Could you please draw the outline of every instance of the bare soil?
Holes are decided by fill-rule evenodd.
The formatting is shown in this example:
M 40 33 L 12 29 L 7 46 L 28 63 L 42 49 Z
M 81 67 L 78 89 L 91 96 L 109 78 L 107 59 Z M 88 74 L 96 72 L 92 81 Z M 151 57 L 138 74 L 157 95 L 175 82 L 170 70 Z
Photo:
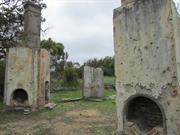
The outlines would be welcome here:
M 68 111 L 62 116 L 57 116 L 55 119 L 51 120 L 35 119 L 37 120 L 28 119 L 18 120 L 14 122 L 9 122 L 5 124 L 0 124 L 0 135 L 107 135 L 113 135 L 114 133 L 110 134 L 105 130 L 111 129 L 115 129 L 115 123 L 112 122 L 111 118 L 104 115 L 102 113 L 95 109 L 86 109 L 84 110 L 80 110 Z

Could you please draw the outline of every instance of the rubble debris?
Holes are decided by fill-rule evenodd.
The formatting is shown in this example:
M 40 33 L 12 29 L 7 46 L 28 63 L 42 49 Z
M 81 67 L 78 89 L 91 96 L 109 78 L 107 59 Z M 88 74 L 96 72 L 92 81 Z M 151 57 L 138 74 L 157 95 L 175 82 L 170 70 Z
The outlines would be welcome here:
M 51 110 L 57 105 L 54 103 L 47 103 L 49 104 L 45 104 L 44 107 L 45 108 L 47 108 Z
M 72 102 L 76 102 L 82 100 L 82 98 L 73 98 L 75 99 L 69 98 L 65 98 L 60 101 L 58 102 L 63 103 Z

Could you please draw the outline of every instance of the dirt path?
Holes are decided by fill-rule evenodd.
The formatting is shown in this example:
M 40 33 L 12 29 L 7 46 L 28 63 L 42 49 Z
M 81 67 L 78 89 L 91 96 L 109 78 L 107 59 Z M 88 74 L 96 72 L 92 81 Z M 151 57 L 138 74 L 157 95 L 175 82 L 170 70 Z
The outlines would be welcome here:
M 25 119 L 27 120 L 21 120 L 14 122 L 10 122 L 6 124 L 0 125 L 0 135 L 113 135 L 114 133 L 115 127 L 115 123 L 112 119 L 105 116 L 97 110 L 95 109 L 88 109 L 84 110 L 78 110 L 70 111 L 66 112 L 63 116 L 59 116 L 52 120 L 45 120 L 41 119 L 37 120 Z

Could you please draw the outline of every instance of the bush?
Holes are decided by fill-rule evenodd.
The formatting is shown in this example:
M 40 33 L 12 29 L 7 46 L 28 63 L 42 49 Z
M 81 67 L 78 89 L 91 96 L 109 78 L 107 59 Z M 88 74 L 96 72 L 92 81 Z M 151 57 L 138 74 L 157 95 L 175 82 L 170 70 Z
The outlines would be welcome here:
M 0 81 L 1 79 L 0 84 L 0 96 L 2 99 L 4 91 L 4 87 L 5 73 L 5 60 L 0 60 Z
M 114 57 L 106 56 L 106 57 L 101 59 L 93 58 L 95 59 L 90 59 L 85 63 L 83 64 L 89 66 L 96 68 L 100 67 L 104 71 L 104 75 L 107 76 L 114 76 Z
M 62 86 L 69 87 L 78 87 L 79 85 L 79 79 L 78 74 L 75 68 L 71 67 L 66 67 L 64 70 L 63 75 Z

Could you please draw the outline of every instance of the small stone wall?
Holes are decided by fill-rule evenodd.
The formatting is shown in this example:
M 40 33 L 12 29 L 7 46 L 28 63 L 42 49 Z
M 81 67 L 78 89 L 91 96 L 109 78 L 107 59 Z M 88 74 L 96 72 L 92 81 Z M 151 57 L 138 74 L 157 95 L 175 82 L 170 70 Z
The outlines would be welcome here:
M 104 87 L 103 76 L 103 72 L 101 68 L 95 68 L 97 69 L 87 66 L 85 66 L 84 69 L 83 84 L 84 85 L 83 88 L 83 97 L 86 98 L 103 98 L 104 96 Z
M 6 67 L 6 71 L 5 78 L 6 76 L 5 85 L 4 100 L 5 104 L 9 107 L 16 107 L 16 105 L 12 102 L 13 93 L 18 89 L 22 89 L 27 93 L 28 99 L 27 103 L 23 106 L 28 106 L 34 108 L 36 108 L 44 105 L 46 101 L 44 97 L 49 98 L 50 93 L 49 88 L 46 93 L 46 82 L 50 82 L 50 74 L 49 63 L 50 61 L 49 52 L 43 49 L 34 49 L 22 47 L 18 47 L 16 48 L 10 48 L 8 53 L 7 56 Z

